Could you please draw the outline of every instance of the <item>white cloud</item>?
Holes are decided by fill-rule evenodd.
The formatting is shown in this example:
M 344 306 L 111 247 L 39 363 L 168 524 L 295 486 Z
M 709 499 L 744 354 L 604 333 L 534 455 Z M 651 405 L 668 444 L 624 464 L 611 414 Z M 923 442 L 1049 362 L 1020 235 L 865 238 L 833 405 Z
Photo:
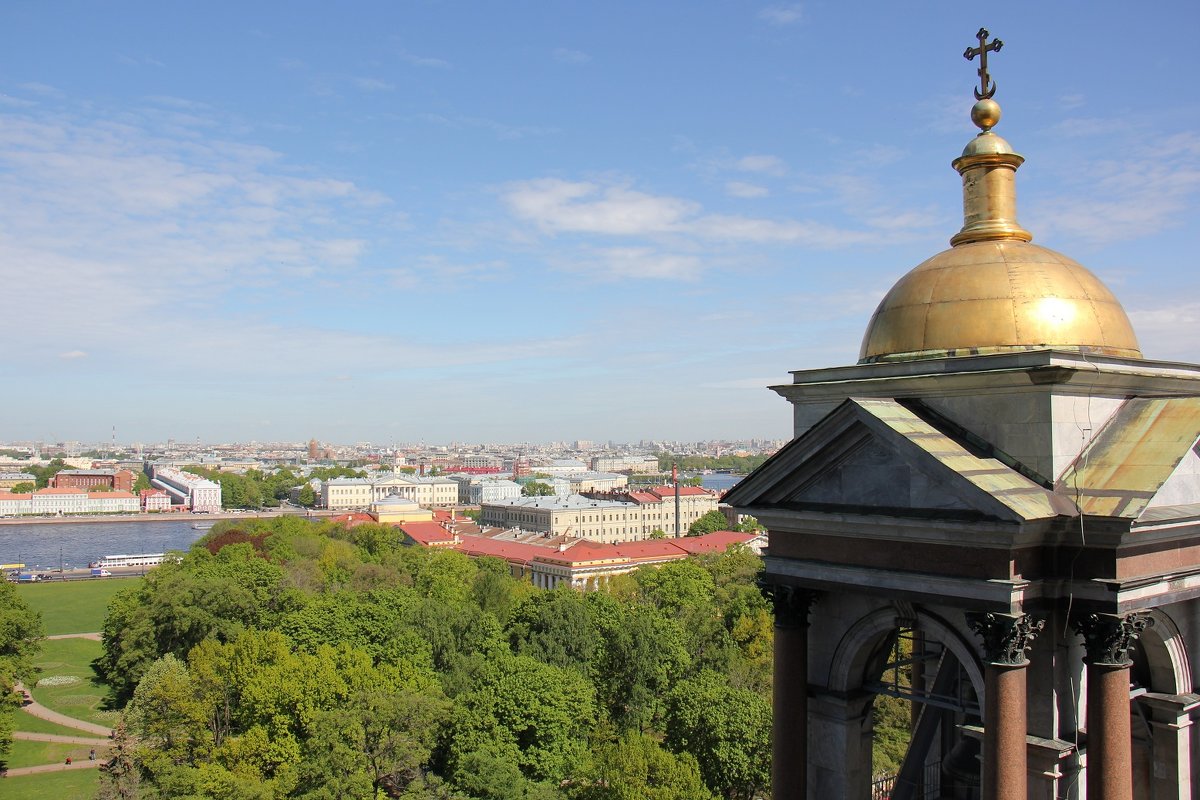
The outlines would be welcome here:
M 877 237 L 872 232 L 847 230 L 815 222 L 791 220 L 775 220 L 732 215 L 715 214 L 697 218 L 691 227 L 698 236 L 716 240 L 761 243 L 793 243 L 822 248 L 837 248 L 874 241 Z
M 553 56 L 555 60 L 563 63 L 577 64 L 586 63 L 591 60 L 591 56 L 584 52 L 562 47 L 558 47 L 553 52 Z
M 1200 339 L 1200 302 L 1189 301 L 1172 305 L 1128 310 L 1127 312 L 1144 355 L 1148 358 L 1156 359 L 1193 361 L 1195 357 L 1195 342 Z
M 147 56 L 133 56 L 123 53 L 117 53 L 115 57 L 118 62 L 127 66 L 146 66 L 165 67 L 164 63 L 154 58 Z
M 84 358 L 88 355 L 86 351 L 78 350 L 73 350 L 71 351 L 63 352 L 58 355 L 59 359 L 70 360 L 74 360 Z
M 1034 214 L 1040 217 L 1039 223 L 1059 233 L 1077 236 L 1093 243 L 1106 243 L 1144 237 L 1171 227 L 1190 223 L 1194 217 L 1194 199 L 1200 192 L 1200 135 L 1188 132 L 1121 146 L 1122 158 L 1109 162 L 1092 163 L 1086 168 L 1066 173 L 1074 179 L 1069 200 L 1062 195 L 1041 197 L 1033 203 Z
M 450 68 L 451 64 L 443 59 L 420 56 L 404 50 L 399 50 L 397 53 L 400 59 L 412 65 L 422 67 L 442 69 L 446 69 Z
M 510 185 L 502 198 L 513 214 L 548 232 L 572 232 L 628 236 L 666 233 L 681 230 L 685 219 L 699 210 L 698 204 L 676 198 L 651 196 L 622 186 L 604 186 L 588 182 L 572 182 L 554 178 L 544 178 Z
M 7 209 L 5 226 L 0 229 L 0 278 L 6 282 L 6 318 L 14 325 L 39 325 L 38 310 L 53 305 L 64 321 L 41 346 L 48 356 L 84 332 L 95 345 L 93 358 L 102 358 L 110 347 L 124 347 L 133 332 L 203 307 L 205 318 L 214 318 L 226 298 L 271 286 L 286 285 L 306 275 L 354 268 L 366 250 L 366 242 L 346 227 L 364 214 L 391 216 L 386 199 L 343 180 L 300 174 L 268 149 L 226 141 L 164 134 L 163 120 L 156 114 L 122 113 L 120 123 L 108 118 L 83 119 L 47 113 L 11 113 L 0 128 L 0 203 Z M 36 281 L 15 278 L 36 273 Z
M 757 13 L 759 18 L 773 25 L 782 26 L 794 24 L 803 21 L 803 6 L 799 3 L 789 5 L 777 5 L 764 8 Z
M 593 182 L 571 182 L 554 177 L 509 184 L 502 193 L 502 200 L 514 216 L 550 234 L 567 233 L 628 237 L 681 237 L 685 239 L 768 244 L 790 243 L 822 248 L 836 248 L 876 241 L 880 236 L 877 230 L 851 230 L 807 220 L 780 220 L 724 214 L 703 214 L 700 204 L 682 198 L 652 195 L 634 190 L 623 184 L 606 186 Z M 894 218 L 885 215 L 882 220 L 890 224 Z
M 371 92 L 388 91 L 394 91 L 395 85 L 377 78 L 359 77 L 354 79 L 355 85 L 362 90 Z
M 737 160 L 734 165 L 736 169 L 742 171 L 760 173 L 775 176 L 781 176 L 787 173 L 787 165 L 778 157 L 771 155 L 747 155 Z
M 733 197 L 744 198 L 758 198 L 767 196 L 770 192 L 767 188 L 759 185 L 738 181 L 730 181 L 726 183 L 726 192 Z
M 50 97 L 58 97 L 62 96 L 62 92 L 56 87 L 46 84 L 38 82 L 27 82 L 20 84 L 20 88 L 25 91 L 32 93 Z
M 558 129 L 533 126 L 522 126 L 512 125 L 486 118 L 466 116 L 449 116 L 433 113 L 423 113 L 417 115 L 417 119 L 455 129 L 464 129 L 475 128 L 487 130 L 495 134 L 497 138 L 504 140 L 517 140 L 532 136 L 546 136 L 558 133 Z
M 701 270 L 701 261 L 693 256 L 657 252 L 650 248 L 636 247 L 610 248 L 600 251 L 597 264 L 608 278 L 640 278 L 693 280 L 698 277 Z

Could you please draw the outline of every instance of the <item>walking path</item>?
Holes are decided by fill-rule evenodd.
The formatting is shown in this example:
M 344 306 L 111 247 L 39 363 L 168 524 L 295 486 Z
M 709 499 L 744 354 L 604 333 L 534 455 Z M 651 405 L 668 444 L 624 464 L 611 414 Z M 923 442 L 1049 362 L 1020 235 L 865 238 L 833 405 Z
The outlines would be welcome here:
M 0 773 L 0 777 L 14 777 L 24 775 L 69 770 L 96 769 L 102 764 L 111 744 L 112 730 L 103 726 L 74 718 L 51 710 L 34 701 L 23 685 L 18 681 L 13 689 L 29 699 L 22 706 L 23 711 L 35 717 L 67 727 L 76 729 L 100 738 L 14 731 L 13 738 L 21 740 L 86 745 L 96 752 L 97 757 L 93 759 L 76 759 L 69 763 L 61 762 L 8 769 Z M 81 638 L 95 640 L 102 639 L 99 631 L 48 636 L 47 639 Z
M 96 769 L 104 762 L 99 759 L 95 760 L 82 759 L 69 764 L 58 763 L 8 769 L 4 774 L 5 777 L 14 777 L 23 775 L 57 771 L 85 769 Z
M 41 719 L 64 726 L 87 732 L 99 737 L 110 738 L 113 732 L 110 728 L 74 718 L 54 711 L 43 706 L 32 699 L 31 695 L 26 695 L 31 698 L 21 707 L 23 711 Z M 18 692 L 26 692 L 25 688 L 21 683 L 17 683 L 14 688 Z
M 21 731 L 13 731 L 13 738 L 21 740 L 90 745 L 98 747 L 111 745 L 112 741 L 106 738 L 95 738 L 79 736 L 71 736 Z
M 87 639 L 97 641 L 102 641 L 102 634 L 99 632 L 86 632 L 82 633 L 71 633 L 46 636 L 45 639 L 50 640 L 55 640 L 77 638 Z

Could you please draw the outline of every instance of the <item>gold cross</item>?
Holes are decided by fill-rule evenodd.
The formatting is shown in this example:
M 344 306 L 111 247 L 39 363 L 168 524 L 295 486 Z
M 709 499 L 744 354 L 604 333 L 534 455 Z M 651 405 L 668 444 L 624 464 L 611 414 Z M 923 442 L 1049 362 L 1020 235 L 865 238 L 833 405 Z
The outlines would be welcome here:
M 980 28 L 976 35 L 980 45 L 975 48 L 967 48 L 963 56 L 968 60 L 972 60 L 976 55 L 980 56 L 981 64 L 978 73 L 980 80 L 980 88 L 973 91 L 976 99 L 980 100 L 992 97 L 996 89 L 995 82 L 991 80 L 987 67 L 987 52 L 1000 52 L 1003 43 L 999 38 L 990 43 L 985 43 L 990 33 L 984 28 Z

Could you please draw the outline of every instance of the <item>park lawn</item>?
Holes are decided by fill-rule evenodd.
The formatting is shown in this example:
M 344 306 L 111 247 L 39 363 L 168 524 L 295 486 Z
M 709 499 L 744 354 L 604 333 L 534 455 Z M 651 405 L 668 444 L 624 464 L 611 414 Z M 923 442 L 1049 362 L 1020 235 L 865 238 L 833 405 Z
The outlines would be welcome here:
M 79 719 L 111 727 L 115 726 L 119 713 L 105 709 L 108 696 L 107 686 L 101 682 L 92 669 L 91 662 L 101 654 L 102 646 L 100 642 L 86 639 L 43 640 L 40 655 L 35 658 L 34 666 L 40 670 L 38 682 L 57 676 L 74 676 L 80 680 L 67 685 L 27 687 L 37 702 L 57 712 Z
M 5 762 L 9 769 L 47 764 L 57 764 L 65 762 L 66 757 L 70 756 L 74 761 L 86 761 L 92 745 L 33 741 L 17 739 L 13 742 Z M 102 745 L 97 748 L 97 758 L 103 760 L 107 753 L 107 748 Z
M 59 771 L 21 776 L 0 778 L 0 794 L 7 800 L 44 800 L 49 797 L 58 800 L 90 800 L 95 797 L 99 784 L 99 769 L 80 769 Z
M 141 577 L 124 578 L 101 578 L 60 582 L 56 581 L 31 584 L 19 584 L 17 588 L 19 596 L 33 609 L 41 613 L 46 635 L 94 632 L 100 632 L 110 599 L 121 589 L 134 585 Z
M 78 729 L 59 725 L 39 718 L 24 712 L 18 712 L 14 717 L 14 731 L 50 734 L 79 737 L 92 735 Z

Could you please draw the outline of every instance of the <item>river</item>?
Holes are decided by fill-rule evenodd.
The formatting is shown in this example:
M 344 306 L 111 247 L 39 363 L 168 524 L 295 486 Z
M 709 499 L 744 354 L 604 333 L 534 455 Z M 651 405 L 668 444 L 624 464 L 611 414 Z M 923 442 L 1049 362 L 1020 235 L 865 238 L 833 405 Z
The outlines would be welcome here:
M 81 568 L 105 555 L 153 553 L 187 549 L 207 531 L 192 529 L 193 519 L 157 522 L 119 522 L 16 524 L 0 526 L 0 563 L 21 563 L 44 569 L 57 569 L 61 560 L 65 568 Z
M 10 524 L 0 525 L 0 563 L 24 563 L 32 568 L 57 569 L 61 560 L 65 568 L 81 568 L 105 555 L 153 553 L 187 549 L 207 531 L 192 529 L 193 519 L 146 522 L 121 522 Z M 719 491 L 728 490 L 745 476 L 715 473 L 702 476 L 702 485 L 706 488 Z M 209 525 L 211 521 L 199 523 Z
M 738 474 L 713 473 L 702 475 L 701 487 L 711 490 L 722 491 L 730 489 L 746 476 Z

